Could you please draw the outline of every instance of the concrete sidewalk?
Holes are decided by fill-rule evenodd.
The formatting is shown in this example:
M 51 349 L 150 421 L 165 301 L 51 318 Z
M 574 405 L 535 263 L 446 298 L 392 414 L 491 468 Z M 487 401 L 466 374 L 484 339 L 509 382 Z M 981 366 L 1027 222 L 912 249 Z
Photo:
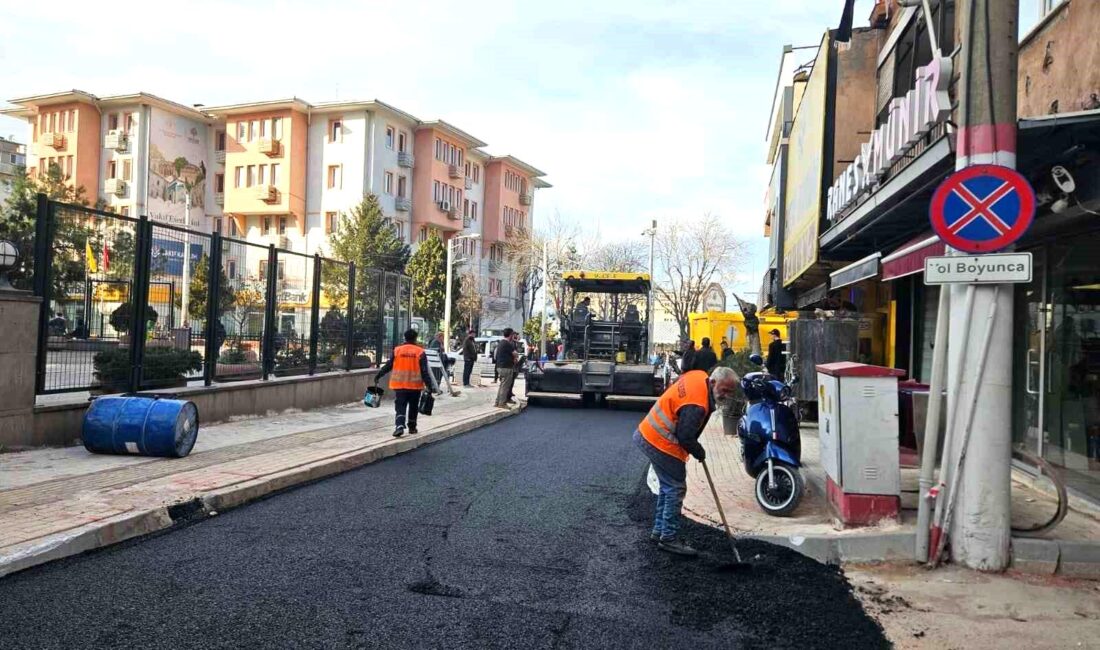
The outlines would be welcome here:
M 82 447 L 57 448 L 0 454 L 0 576 L 50 561 L 170 527 L 177 521 L 207 516 L 294 485 L 338 473 L 497 421 L 518 411 L 493 408 L 496 386 L 464 389 L 457 397 L 438 397 L 433 416 L 420 416 L 420 433 L 393 439 L 393 402 L 371 410 L 358 403 L 303 413 L 285 413 L 275 417 L 249 419 L 201 427 L 195 450 L 185 459 L 92 455 Z
M 917 469 L 901 468 L 902 511 L 900 521 L 882 523 L 872 527 L 842 528 L 829 508 L 824 493 L 825 477 L 820 463 L 819 444 L 815 423 L 804 423 L 802 433 L 802 456 L 806 493 L 792 516 L 784 518 L 772 517 L 762 512 L 754 498 L 754 481 L 743 468 L 738 437 L 724 435 L 720 416 L 711 419 L 701 441 L 707 450 L 707 459 L 733 534 L 784 545 L 823 562 L 834 563 L 858 563 L 891 561 L 912 562 L 914 550 L 917 488 Z M 1095 511 L 1075 507 L 1071 499 L 1071 509 L 1059 526 L 1037 539 L 1013 538 L 1014 566 L 1019 571 L 1100 579 L 1100 519 Z M 1054 498 L 1014 471 L 1012 494 L 1014 526 L 1024 526 L 1044 521 L 1057 509 Z M 685 514 L 697 520 L 717 526 L 721 525 L 701 464 L 692 460 L 688 463 L 688 492 L 684 504 Z

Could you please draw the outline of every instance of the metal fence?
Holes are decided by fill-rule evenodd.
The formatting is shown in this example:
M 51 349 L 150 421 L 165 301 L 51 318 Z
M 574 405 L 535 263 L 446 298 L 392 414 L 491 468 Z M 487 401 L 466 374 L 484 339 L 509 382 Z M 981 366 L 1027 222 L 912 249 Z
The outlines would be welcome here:
M 142 218 L 133 218 L 52 201 L 39 196 L 32 277 L 34 293 L 42 298 L 36 385 L 37 394 L 83 391 L 124 392 L 370 367 L 380 364 L 403 330 L 411 326 L 412 283 L 408 277 L 339 261 L 196 231 Z

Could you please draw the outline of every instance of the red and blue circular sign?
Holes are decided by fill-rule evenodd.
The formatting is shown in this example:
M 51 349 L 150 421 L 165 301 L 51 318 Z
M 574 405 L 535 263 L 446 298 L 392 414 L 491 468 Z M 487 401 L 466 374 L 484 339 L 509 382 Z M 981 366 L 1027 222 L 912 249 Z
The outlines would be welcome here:
M 972 253 L 992 253 L 1011 245 L 1024 235 L 1033 221 L 1036 207 L 1036 198 L 1030 183 L 1019 173 L 1010 168 L 993 165 L 975 165 L 956 172 L 943 181 L 934 193 L 930 206 L 930 219 L 933 230 L 945 244 L 956 249 Z

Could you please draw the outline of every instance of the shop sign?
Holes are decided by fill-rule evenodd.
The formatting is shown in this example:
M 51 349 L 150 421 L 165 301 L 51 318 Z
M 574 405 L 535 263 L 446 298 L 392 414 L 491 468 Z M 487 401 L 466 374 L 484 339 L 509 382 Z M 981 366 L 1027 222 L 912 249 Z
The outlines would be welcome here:
M 925 259 L 924 281 L 926 285 L 959 284 L 987 284 L 1024 283 L 1032 281 L 1032 253 L 1010 253 L 974 256 L 953 256 L 931 257 Z
M 890 101 L 888 116 L 884 124 L 874 131 L 869 141 L 861 145 L 861 153 L 837 178 L 828 192 L 827 207 L 827 218 L 832 221 L 866 191 L 876 186 L 892 165 L 917 143 L 938 123 L 949 118 L 951 107 L 948 89 L 952 73 L 951 58 L 941 57 L 916 70 L 916 85 L 903 97 Z

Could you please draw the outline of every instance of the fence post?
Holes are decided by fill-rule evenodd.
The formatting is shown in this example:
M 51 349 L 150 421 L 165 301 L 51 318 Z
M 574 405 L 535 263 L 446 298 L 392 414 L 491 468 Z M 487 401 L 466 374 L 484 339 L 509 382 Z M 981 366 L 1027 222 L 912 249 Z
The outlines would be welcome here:
M 385 322 L 386 310 L 386 304 L 388 284 L 387 278 L 388 272 L 384 271 L 380 271 L 378 275 L 379 289 L 379 299 L 378 316 L 380 325 L 378 329 L 379 332 L 376 347 L 376 364 L 381 365 L 385 351 L 384 349 L 386 328 Z M 397 340 L 394 336 L 390 341 L 396 345 Z M 391 328 L 391 337 L 393 332 Z
M 309 365 L 309 375 L 314 374 L 316 369 L 318 345 L 320 297 L 321 291 L 322 259 L 318 254 L 314 254 L 314 266 L 312 294 L 310 338 Z
M 51 305 L 50 269 L 53 255 L 52 236 L 56 230 L 52 223 L 56 216 L 46 194 L 39 193 L 37 197 L 33 270 L 33 294 L 40 297 L 36 360 L 36 369 L 35 392 L 39 394 L 45 390 L 46 380 L 46 366 L 48 350 L 48 327 Z M 85 323 L 90 315 L 85 313 Z
M 275 320 L 276 316 L 277 285 L 278 277 L 278 255 L 274 244 L 269 244 L 268 251 L 268 270 L 266 279 L 264 328 L 261 341 L 262 369 L 262 379 L 267 380 L 274 367 L 274 344 L 276 328 Z
M 205 344 L 204 385 L 210 386 L 216 374 L 217 359 L 220 353 L 220 347 L 221 341 L 218 340 L 221 322 L 220 297 L 222 289 L 221 284 L 221 263 L 222 241 L 220 233 L 214 232 L 211 237 L 210 244 L 210 254 L 208 258 L 208 276 Z
M 134 281 L 131 292 L 130 353 L 130 361 L 131 371 L 129 388 L 131 393 L 141 391 L 145 347 L 145 339 L 147 331 L 148 293 L 150 277 L 152 238 L 152 225 L 147 216 L 142 215 L 138 222 L 134 266 Z
M 352 261 L 349 265 L 347 315 L 346 321 L 347 325 L 347 335 L 345 359 L 345 370 L 350 371 L 353 366 L 353 356 L 355 349 L 355 320 L 354 316 L 355 310 L 356 278 L 356 265 Z

